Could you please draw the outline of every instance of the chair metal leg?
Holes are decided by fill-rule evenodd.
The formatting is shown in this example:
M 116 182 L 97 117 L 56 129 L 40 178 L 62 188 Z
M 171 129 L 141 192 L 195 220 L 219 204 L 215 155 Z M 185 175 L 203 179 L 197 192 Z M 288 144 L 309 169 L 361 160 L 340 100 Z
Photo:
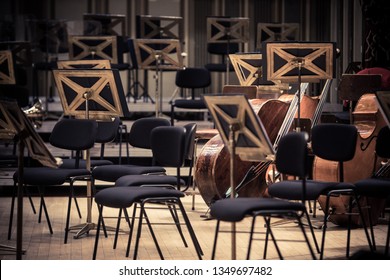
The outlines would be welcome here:
M 203 252 L 200 245 L 195 233 L 195 232 L 193 229 L 189 219 L 187 215 L 184 207 L 180 199 L 176 199 L 177 204 L 178 204 L 189 233 L 193 242 L 193 244 L 197 253 L 199 259 L 201 260 L 202 258 Z
M 213 246 L 211 257 L 211 260 L 214 260 L 215 258 L 216 249 L 217 245 L 218 234 L 219 232 L 220 220 L 217 220 L 216 228 L 215 230 L 215 234 Z
M 252 222 L 251 224 L 250 237 L 249 235 L 248 247 L 246 259 L 248 260 L 250 259 L 250 255 L 252 244 L 254 231 L 255 221 L 257 216 L 253 216 Z
M 43 193 L 40 189 L 40 187 L 38 187 L 40 195 L 41 203 L 41 209 L 43 209 L 45 216 L 46 220 L 48 224 L 50 234 L 53 234 L 53 231 L 51 223 L 47 209 Z M 39 221 L 40 223 L 41 221 L 41 214 L 42 210 L 40 210 Z
M 64 244 L 66 244 L 68 239 L 69 228 L 70 220 L 70 215 L 72 200 L 72 196 L 73 192 L 71 187 L 68 199 L 67 215 L 66 220 L 65 232 L 64 239 Z
M 279 259 L 283 260 L 284 259 L 282 255 L 274 235 L 273 234 L 272 230 L 271 229 L 271 222 L 270 224 L 271 218 L 269 217 L 264 217 L 264 219 L 266 223 L 267 229 L 269 230 L 269 234 L 270 234 L 273 241 L 274 245 L 279 257 Z
M 168 208 L 171 215 L 173 219 L 177 229 L 185 247 L 188 247 L 188 245 L 185 239 L 182 229 L 180 225 L 180 222 L 178 216 L 177 211 L 174 205 L 168 205 Z
M 311 255 L 312 255 L 312 259 L 315 260 L 316 258 L 316 257 L 313 250 L 307 235 L 305 231 L 304 226 L 302 222 L 301 217 L 296 214 L 296 216 L 299 226 L 300 227 L 305 240 L 307 244 Z
M 123 210 L 121 207 L 119 210 L 117 222 L 115 233 L 114 241 L 113 245 L 113 249 L 116 249 L 117 243 L 119 232 L 120 225 L 121 221 L 121 215 Z
M 305 213 L 308 224 L 312 237 L 313 237 L 313 241 L 315 245 L 317 252 L 320 253 L 320 249 L 315 235 L 314 230 L 312 225 L 311 220 L 307 211 L 306 209 Z
M 96 259 L 98 244 L 100 232 L 100 228 L 102 220 L 103 210 L 103 206 L 101 205 L 98 206 L 99 211 L 99 215 L 97 227 L 95 239 L 95 241 L 93 253 L 92 259 L 94 260 Z

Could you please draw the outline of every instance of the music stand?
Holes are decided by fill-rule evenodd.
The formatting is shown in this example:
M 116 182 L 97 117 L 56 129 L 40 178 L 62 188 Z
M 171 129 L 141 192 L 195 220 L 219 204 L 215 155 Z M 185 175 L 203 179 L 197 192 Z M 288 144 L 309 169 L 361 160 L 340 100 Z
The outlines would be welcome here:
M 249 40 L 249 18 L 238 17 L 234 18 L 230 17 L 207 17 L 207 43 L 227 43 L 226 70 L 226 84 L 229 84 L 229 65 L 230 43 L 247 43 Z
M 21 110 L 15 101 L 10 101 L 0 100 L 0 139 L 5 139 L 9 140 L 16 137 L 18 141 L 18 175 L 17 198 L 17 228 L 16 251 L 16 259 L 20 260 L 24 251 L 22 248 L 23 232 L 23 181 L 24 159 L 24 151 L 26 146 L 30 156 L 34 159 L 39 161 L 43 165 L 48 167 L 57 168 L 58 164 L 56 160 L 52 155 L 45 145 L 42 139 L 35 130 L 25 114 Z M 4 249 L 13 250 L 9 247 Z
M 26 67 L 31 67 L 32 65 L 32 61 L 31 44 L 30 42 L 22 41 L 7 41 L 5 42 L 0 42 L 0 50 L 10 50 L 14 59 L 15 63 L 15 64 L 20 65 Z
M 257 89 L 268 94 L 274 92 L 278 94 L 286 90 L 289 90 L 289 84 L 276 80 L 272 82 L 268 82 L 264 83 L 263 79 L 262 66 L 262 53 L 237 53 L 235 54 L 230 54 L 229 57 L 239 81 L 241 86 L 245 86 L 256 85 Z
M 83 20 L 86 21 L 96 21 L 100 23 L 102 28 L 102 35 L 116 35 L 120 36 L 126 34 L 125 31 L 125 23 L 126 17 L 125 15 L 117 14 L 96 14 L 86 13 L 84 14 L 83 15 Z M 120 32 L 113 30 L 118 27 L 116 26 L 120 26 Z
M 73 116 L 77 118 L 81 118 L 101 120 L 106 120 L 118 116 L 122 117 L 128 115 L 128 109 L 118 70 L 110 69 L 102 69 L 98 70 L 86 69 L 60 70 L 53 70 L 55 82 L 59 93 L 61 102 L 65 115 Z M 71 230 L 79 230 L 75 237 L 75 239 L 95 228 L 95 224 L 91 222 L 92 202 L 92 188 L 90 182 L 87 182 L 87 197 L 91 200 L 87 204 L 87 216 L 86 223 L 71 227 Z M 90 151 L 86 150 L 86 168 L 90 170 Z
M 387 125 L 390 129 L 390 91 L 376 91 L 375 93 L 378 106 L 382 114 L 383 115 Z
M 182 40 L 183 36 L 183 17 L 165 16 L 157 16 L 145 15 L 137 16 L 137 38 L 148 39 L 175 39 Z
M 261 121 L 255 113 L 246 96 L 242 95 L 216 96 L 205 95 L 204 99 L 222 139 L 230 154 L 230 171 L 231 199 L 235 198 L 235 156 L 238 155 L 243 161 L 261 161 L 267 159 L 272 158 L 275 152 L 267 133 Z M 235 223 L 232 223 L 232 259 L 236 259 L 236 230 Z
M 16 82 L 13 61 L 12 52 L 8 50 L 2 50 L 4 51 L 0 51 L 0 84 L 15 84 Z
M 180 41 L 176 39 L 134 39 L 134 45 L 136 57 L 139 68 L 147 70 L 155 70 L 155 78 L 156 82 L 155 91 L 155 113 L 156 117 L 160 116 L 162 109 L 162 78 L 161 80 L 162 70 L 179 70 L 183 69 L 183 58 L 181 54 L 181 48 Z
M 91 60 L 102 59 L 109 60 L 113 64 L 117 64 L 122 63 L 123 58 L 119 57 L 119 46 L 116 36 L 69 36 L 69 60 L 74 60 L 93 59 Z
M 109 60 L 105 60 L 101 59 L 103 60 L 67 60 L 57 61 L 57 68 L 60 69 L 111 69 L 111 65 Z
M 287 41 L 295 41 L 299 39 L 299 23 L 257 23 L 256 50 L 261 50 L 263 42 Z
M 381 88 L 381 75 L 377 74 L 343 74 L 340 81 L 337 92 L 340 99 L 349 101 L 349 112 L 350 118 L 352 121 L 353 102 L 358 101 L 360 97 L 364 94 L 369 93 L 374 93 Z
M 332 79 L 335 75 L 335 66 L 336 52 L 334 43 L 326 43 L 298 42 L 263 42 L 263 48 L 265 57 L 263 60 L 264 77 L 268 80 L 278 80 L 288 82 L 297 81 L 299 88 L 297 95 L 301 96 L 301 82 L 317 82 L 322 79 Z M 297 130 L 300 131 L 300 98 L 298 98 L 297 125 Z

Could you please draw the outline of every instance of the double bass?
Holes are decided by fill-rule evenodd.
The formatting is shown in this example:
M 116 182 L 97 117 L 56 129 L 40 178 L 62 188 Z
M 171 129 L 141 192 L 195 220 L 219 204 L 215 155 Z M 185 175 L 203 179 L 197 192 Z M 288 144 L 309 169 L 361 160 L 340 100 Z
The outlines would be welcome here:
M 216 200 L 226 198 L 230 183 L 228 174 L 230 174 L 230 155 L 222 140 L 219 135 L 216 135 L 205 144 L 199 154 L 195 167 L 195 181 L 201 195 L 206 204 L 210 205 Z M 281 136 L 289 131 L 296 112 L 296 107 L 297 97 L 289 102 L 277 99 L 270 99 L 266 100 L 258 99 L 251 100 L 251 103 L 257 113 L 263 124 L 270 140 L 276 146 Z M 248 170 L 256 168 L 256 176 L 246 183 L 244 188 L 239 188 L 238 195 L 246 197 L 252 197 L 267 196 L 267 186 L 265 173 L 270 165 L 271 161 L 266 161 L 258 163 L 248 162 L 240 160 L 236 155 L 236 184 L 245 180 Z M 306 83 L 301 86 L 302 99 L 307 87 Z
M 385 121 L 376 103 L 376 98 L 374 94 L 364 94 L 359 99 L 352 114 L 353 124 L 357 127 L 358 135 L 354 158 L 350 161 L 344 163 L 344 182 L 354 182 L 361 179 L 369 178 L 379 170 L 381 159 L 375 157 L 375 147 L 376 137 L 380 129 L 386 125 Z M 339 181 L 338 170 L 338 163 L 315 157 L 313 164 L 313 179 L 323 181 Z M 330 208 L 333 214 L 330 215 L 330 219 L 333 223 L 343 226 L 347 225 L 348 219 L 348 215 L 344 215 L 348 212 L 349 195 L 342 195 L 337 197 L 331 197 L 330 202 Z M 385 203 L 385 199 L 371 199 L 367 200 L 360 197 L 360 203 L 363 207 L 369 204 L 371 211 L 372 224 L 376 224 Z M 320 197 L 318 201 L 323 210 L 325 208 L 326 197 Z M 352 216 L 352 223 L 359 226 L 361 222 L 358 217 Z M 354 208 L 352 212 L 358 212 Z

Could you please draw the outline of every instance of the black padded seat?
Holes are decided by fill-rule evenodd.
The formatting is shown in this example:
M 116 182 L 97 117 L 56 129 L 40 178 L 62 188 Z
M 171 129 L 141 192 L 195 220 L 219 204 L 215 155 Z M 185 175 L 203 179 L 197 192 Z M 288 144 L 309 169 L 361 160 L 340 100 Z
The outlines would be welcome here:
M 25 168 L 23 175 L 23 183 L 29 185 L 39 185 L 43 186 L 60 185 L 64 184 L 70 177 L 89 175 L 91 173 L 86 169 L 63 169 L 61 168 L 55 169 L 47 167 L 32 167 L 30 168 Z M 13 174 L 13 179 L 17 182 L 19 172 L 17 171 Z
M 283 200 L 275 200 L 271 198 L 256 198 L 252 197 L 254 198 L 228 199 L 219 200 L 212 204 L 210 208 L 210 212 L 211 216 L 216 218 L 219 220 L 229 222 L 237 222 L 243 220 L 246 216 L 251 214 L 255 211 L 269 210 L 273 211 L 278 210 L 282 211 L 287 209 L 297 211 L 305 211 L 305 207 L 303 204 L 291 202 Z
M 120 164 L 106 165 L 96 166 L 92 171 L 92 175 L 94 180 L 99 180 L 103 181 L 114 182 L 118 179 L 123 176 L 130 175 L 135 175 L 155 173 L 160 174 L 166 171 L 163 167 L 154 165 L 154 161 L 153 164 L 149 166 L 141 165 L 124 165 Z M 170 126 L 170 122 L 166 118 L 146 117 L 145 118 L 137 119 L 132 125 L 127 139 L 129 144 L 133 147 L 151 150 L 150 139 L 150 135 L 152 130 L 157 127 L 162 126 Z
M 302 200 L 302 181 L 298 180 L 295 181 L 291 180 L 282 181 L 275 185 L 270 185 L 268 188 L 268 192 L 272 197 L 276 197 L 284 199 L 297 200 Z M 307 180 L 306 183 L 306 200 L 316 200 L 320 195 L 325 194 L 332 190 L 332 191 L 350 189 L 354 188 L 353 183 L 323 182 Z
M 62 185 L 67 182 L 70 188 L 68 200 L 68 205 L 65 229 L 64 243 L 67 243 L 70 219 L 72 199 L 75 198 L 74 193 L 74 181 L 91 181 L 91 171 L 86 169 L 80 168 L 67 169 L 61 168 L 37 167 L 24 167 L 22 176 L 23 186 L 34 186 L 38 187 L 40 198 L 40 211 L 38 221 L 41 222 L 41 215 L 43 211 L 47 221 L 50 233 L 53 233 L 45 200 L 43 191 L 44 187 L 49 187 L 55 185 Z M 52 146 L 69 151 L 76 151 L 76 161 L 83 151 L 90 149 L 94 146 L 97 133 L 97 124 L 95 120 L 77 119 L 68 119 L 64 118 L 56 123 L 50 136 L 49 141 Z M 16 194 L 14 193 L 12 197 L 9 226 L 9 240 L 11 237 L 11 230 L 13 217 L 14 205 Z M 14 184 L 16 184 L 19 178 L 19 174 L 17 170 L 14 174 Z M 76 199 L 75 201 L 79 216 L 81 218 L 80 212 Z
M 360 180 L 354 183 L 355 186 L 358 192 L 358 194 L 365 196 L 372 197 L 381 197 L 385 198 L 390 195 L 390 178 L 368 178 L 366 179 Z
M 172 105 L 173 107 L 189 109 L 205 109 L 207 108 L 203 99 L 193 99 L 195 100 L 189 99 L 180 99 L 172 101 Z
M 160 166 L 148 166 L 126 165 L 108 165 L 106 166 L 98 166 L 93 169 L 93 173 L 94 179 L 96 179 L 110 182 L 114 182 L 121 177 L 128 175 L 134 175 L 154 173 L 165 173 L 166 170 Z
M 74 168 L 75 164 L 75 160 L 73 159 L 65 158 L 67 159 L 62 159 L 62 163 L 60 166 L 61 169 L 69 169 Z M 92 159 L 90 162 L 91 166 L 91 168 L 93 168 L 97 166 L 108 165 L 112 165 L 113 163 L 112 161 L 108 160 L 96 160 Z M 86 164 L 85 160 L 80 160 L 79 164 L 79 168 L 86 169 Z
M 103 223 L 103 208 L 106 207 L 115 208 L 126 211 L 127 208 L 134 206 L 134 210 L 131 223 L 129 223 L 130 227 L 126 256 L 129 255 L 133 231 L 135 224 L 136 205 L 140 206 L 138 227 L 137 231 L 133 260 L 137 259 L 138 250 L 142 229 L 143 220 L 144 216 L 153 240 L 161 259 L 164 259 L 162 252 L 159 245 L 151 223 L 145 209 L 145 204 L 150 203 L 156 203 L 167 204 L 170 211 L 172 211 L 170 207 L 174 205 L 178 207 L 181 213 L 199 259 L 202 259 L 202 252 L 201 248 L 186 212 L 184 207 L 180 199 L 186 195 L 182 192 L 171 188 L 155 187 L 128 187 L 123 186 L 119 187 L 113 187 L 104 189 L 98 192 L 95 196 L 95 202 L 97 203 L 99 210 L 99 215 L 92 259 L 96 259 L 100 230 Z M 117 231 L 118 229 L 120 217 L 118 218 L 118 222 Z M 176 216 L 175 222 L 179 222 Z
M 130 186 L 151 185 L 167 185 L 176 186 L 177 184 L 177 180 L 176 176 L 156 175 L 130 175 L 128 176 L 124 176 L 120 178 L 115 182 L 115 186 Z M 185 186 L 186 182 L 182 179 L 180 179 L 180 184 Z
M 220 221 L 224 222 L 237 223 L 248 217 L 252 218 L 249 241 L 246 259 L 250 259 L 250 254 L 252 243 L 254 238 L 256 218 L 263 216 L 266 226 L 266 233 L 264 251 L 263 257 L 266 258 L 267 247 L 269 235 L 271 235 L 278 254 L 280 259 L 284 259 L 277 244 L 275 237 L 272 232 L 271 221 L 271 217 L 281 217 L 292 218 L 296 220 L 303 234 L 311 255 L 314 260 L 315 256 L 309 240 L 306 234 L 301 220 L 303 216 L 308 216 L 305 204 L 306 195 L 306 177 L 308 173 L 307 162 L 307 135 L 304 133 L 291 132 L 281 138 L 275 160 L 276 169 L 283 174 L 288 174 L 302 178 L 300 182 L 300 195 L 298 200 L 302 199 L 302 202 L 298 202 L 272 198 L 254 198 L 238 197 L 233 199 L 229 198 L 218 200 L 210 206 L 210 213 L 217 221 L 211 258 L 213 261 L 216 254 L 218 236 L 220 232 L 226 232 L 226 230 L 220 231 Z M 318 251 L 318 248 L 313 229 L 309 220 L 309 227 Z M 236 228 L 233 227 L 231 232 L 236 235 Z M 232 249 L 232 258 L 236 258 Z
M 98 204 L 113 208 L 129 208 L 134 203 L 141 200 L 141 199 L 157 197 L 184 197 L 184 193 L 180 191 L 174 189 L 170 189 L 158 187 L 135 187 L 137 188 L 129 187 L 113 187 L 111 188 L 107 188 L 100 191 L 95 195 L 95 202 Z

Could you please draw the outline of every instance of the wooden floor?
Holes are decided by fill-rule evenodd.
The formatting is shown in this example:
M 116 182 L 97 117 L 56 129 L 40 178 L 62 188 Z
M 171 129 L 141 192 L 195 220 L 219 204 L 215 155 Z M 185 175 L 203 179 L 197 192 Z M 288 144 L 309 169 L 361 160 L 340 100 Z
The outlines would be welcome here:
M 67 201 L 66 197 L 51 196 L 46 199 L 53 227 L 54 233 L 50 234 L 45 219 L 41 223 L 37 223 L 38 215 L 33 214 L 31 207 L 25 198 L 24 203 L 23 246 L 26 252 L 22 259 L 31 260 L 91 260 L 95 236 L 95 230 L 77 239 L 72 238 L 76 232 L 71 233 L 68 243 L 64 244 L 64 233 Z M 192 210 L 192 194 L 182 199 L 186 210 L 204 253 L 203 259 L 210 259 L 216 222 L 215 220 L 207 220 L 201 217 L 207 210 L 207 206 L 199 195 L 195 195 L 195 210 Z M 165 258 L 172 260 L 179 260 L 198 259 L 186 230 L 186 238 L 189 243 L 189 247 L 185 248 L 178 233 L 173 225 L 155 225 L 154 228 Z M 302 235 L 295 223 L 289 223 L 284 225 L 274 226 L 274 231 L 285 259 L 292 259 L 305 260 L 311 258 L 306 245 L 302 240 Z M 325 259 L 345 259 L 346 229 L 330 224 L 327 234 L 326 250 Z M 125 254 L 128 236 L 126 232 L 120 234 L 117 248 L 113 250 L 113 233 L 110 231 L 107 239 L 101 235 L 97 258 L 106 260 L 121 259 L 126 259 Z M 13 236 L 11 240 L 7 240 L 8 222 L 11 198 L 3 196 L 0 200 L 0 244 L 15 246 L 16 227 L 12 228 Z M 145 225 L 139 249 L 139 259 L 146 260 L 157 260 L 159 257 L 149 232 Z M 217 259 L 231 259 L 231 235 L 227 233 L 221 233 L 218 245 Z M 259 220 L 257 228 L 259 240 L 254 243 L 251 259 L 262 259 L 264 229 L 263 222 Z M 352 252 L 367 249 L 366 240 L 362 229 L 353 229 L 352 234 Z M 248 239 L 248 233 L 238 233 L 237 238 L 237 259 L 245 259 Z M 149 210 L 149 216 L 152 222 L 170 222 L 171 220 L 169 212 L 160 210 Z M 376 238 L 379 251 L 383 250 L 387 228 L 383 224 L 375 226 Z M 250 224 L 249 219 L 237 224 L 238 231 L 248 231 Z M 75 211 L 73 211 L 71 222 L 73 225 L 85 222 L 85 218 L 79 219 Z M 273 244 L 269 248 L 268 259 L 278 259 Z M 106 208 L 105 217 L 113 217 L 117 216 L 117 210 Z M 116 219 L 106 218 L 106 225 L 115 227 Z M 1 259 L 16 259 L 14 254 L 1 255 Z M 97 221 L 97 208 L 93 207 L 93 221 Z M 82 209 L 86 209 L 85 199 L 80 199 Z M 321 230 L 316 230 L 315 234 L 319 240 L 321 236 Z M 122 223 L 122 229 L 127 231 L 127 224 Z M 230 229 L 230 224 L 224 224 L 223 229 Z M 38 198 L 34 197 L 35 206 L 38 202 Z M 130 253 L 132 258 L 133 247 Z

